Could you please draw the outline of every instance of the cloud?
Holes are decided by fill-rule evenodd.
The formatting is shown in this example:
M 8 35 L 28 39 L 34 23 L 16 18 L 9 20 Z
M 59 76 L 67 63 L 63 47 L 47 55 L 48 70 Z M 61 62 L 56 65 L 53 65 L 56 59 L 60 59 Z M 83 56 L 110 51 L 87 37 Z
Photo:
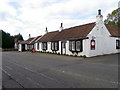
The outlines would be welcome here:
M 28 34 L 32 34 L 30 35 L 35 36 L 41 35 L 45 33 L 45 27 L 48 27 L 48 31 L 60 30 L 59 29 L 61 21 L 62 22 L 65 28 L 71 27 L 87 23 L 94 22 L 97 14 L 97 10 L 100 9 L 102 9 L 102 13 L 104 17 L 104 20 L 108 13 L 117 8 L 117 6 L 118 0 L 90 0 L 92 1 L 84 0 L 85 1 L 81 0 L 1 0 L 0 5 L 0 29 L 2 29 L 6 31 L 11 33 L 13 35 L 20 33 L 24 36 L 24 40 L 28 38 Z

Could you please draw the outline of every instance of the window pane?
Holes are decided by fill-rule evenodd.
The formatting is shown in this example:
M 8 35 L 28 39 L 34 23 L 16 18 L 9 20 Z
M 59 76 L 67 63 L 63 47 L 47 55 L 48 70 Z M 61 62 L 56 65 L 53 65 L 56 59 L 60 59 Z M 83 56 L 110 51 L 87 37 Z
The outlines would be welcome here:
M 54 49 L 54 43 L 53 41 L 51 45 L 53 45 L 51 47 L 53 51 Z
M 73 42 L 69 41 L 69 49 L 71 52 L 72 48 L 72 43 Z
M 65 43 L 63 41 L 62 46 L 62 48 L 65 48 Z
M 55 42 L 55 50 L 57 50 L 57 42 Z
M 39 51 L 39 43 L 37 43 L 37 48 Z
M 47 43 L 45 43 L 45 50 L 47 50 Z
M 76 41 L 76 51 L 80 51 L 81 47 L 80 49 L 81 45 L 81 42 L 80 41 Z
M 45 43 L 43 43 L 43 49 L 45 49 Z
M 75 41 L 72 41 L 72 51 L 75 51 Z
M 120 40 L 116 40 L 116 49 L 120 49 Z
M 45 51 L 47 48 L 47 43 L 45 42 L 41 44 L 43 45 L 42 46 Z

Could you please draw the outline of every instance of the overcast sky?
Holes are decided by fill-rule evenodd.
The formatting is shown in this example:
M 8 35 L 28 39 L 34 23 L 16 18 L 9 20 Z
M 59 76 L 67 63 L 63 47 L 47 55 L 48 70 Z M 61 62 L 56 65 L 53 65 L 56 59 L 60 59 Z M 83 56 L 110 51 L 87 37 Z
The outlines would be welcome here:
M 45 32 L 45 28 L 47 27 L 49 32 L 52 31 L 59 30 L 60 24 L 61 23 L 63 23 L 64 28 L 67 28 L 83 24 L 88 23 L 95 22 L 97 13 L 97 10 L 100 9 L 102 10 L 102 15 L 104 16 L 104 20 L 109 12 L 110 13 L 117 8 L 118 8 L 118 1 L 120 0 L 0 0 L 0 29 L 4 30 L 4 31 L 8 32 L 12 35 L 17 35 L 15 34 L 21 33 L 22 34 L 24 39 L 27 39 L 29 34 L 34 37 L 39 35 L 43 35 Z

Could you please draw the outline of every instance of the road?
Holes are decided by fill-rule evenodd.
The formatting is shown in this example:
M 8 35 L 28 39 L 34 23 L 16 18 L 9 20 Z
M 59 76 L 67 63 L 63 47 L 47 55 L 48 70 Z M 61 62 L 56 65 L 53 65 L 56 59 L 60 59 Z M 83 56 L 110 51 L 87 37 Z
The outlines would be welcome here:
M 118 55 L 109 55 L 96 57 L 90 58 L 86 58 L 74 57 L 55 55 L 39 53 L 21 52 L 3 52 L 2 57 L 2 73 L 3 78 L 2 82 L 3 84 L 3 88 L 117 88 L 118 86 Z

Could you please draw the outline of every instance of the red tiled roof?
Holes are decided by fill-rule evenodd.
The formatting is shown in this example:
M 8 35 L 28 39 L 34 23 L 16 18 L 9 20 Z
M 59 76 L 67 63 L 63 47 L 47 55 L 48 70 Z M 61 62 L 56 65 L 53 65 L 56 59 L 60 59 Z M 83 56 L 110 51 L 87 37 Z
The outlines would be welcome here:
M 30 44 L 30 42 L 36 37 L 34 37 L 27 39 L 25 42 L 25 43 Z
M 95 23 L 91 23 L 87 24 L 78 26 L 65 29 L 60 32 L 58 32 L 60 33 L 51 40 L 60 40 L 69 39 L 73 39 L 77 38 L 86 37 L 88 35 L 95 25 Z
M 43 36 L 42 36 L 40 40 L 37 41 L 39 42 L 44 42 L 51 41 L 54 37 L 55 39 L 56 35 L 60 32 L 58 31 L 52 31 L 54 32 L 49 32 L 47 33 Z
M 105 25 L 110 33 L 112 35 L 110 36 L 116 37 L 120 37 L 120 28 L 116 26 L 110 25 Z
M 31 42 L 31 43 L 35 43 L 37 39 L 38 39 L 42 36 L 38 36 L 34 38 Z
M 39 40 L 37 42 L 41 42 L 54 41 L 60 40 L 71 39 L 77 39 L 86 37 L 94 27 L 96 24 L 94 23 L 96 22 L 82 25 L 69 28 L 62 30 L 61 32 L 57 31 L 49 32 L 42 36 L 43 37 L 39 36 L 34 38 L 29 38 L 29 39 L 24 42 L 26 43 L 34 43 L 36 42 L 34 41 Z M 119 36 L 120 36 L 120 28 L 116 27 L 117 26 L 105 25 L 110 33 L 111 35 L 112 36 L 116 36 L 114 37 Z M 39 37 L 40 39 L 38 40 L 38 39 Z

